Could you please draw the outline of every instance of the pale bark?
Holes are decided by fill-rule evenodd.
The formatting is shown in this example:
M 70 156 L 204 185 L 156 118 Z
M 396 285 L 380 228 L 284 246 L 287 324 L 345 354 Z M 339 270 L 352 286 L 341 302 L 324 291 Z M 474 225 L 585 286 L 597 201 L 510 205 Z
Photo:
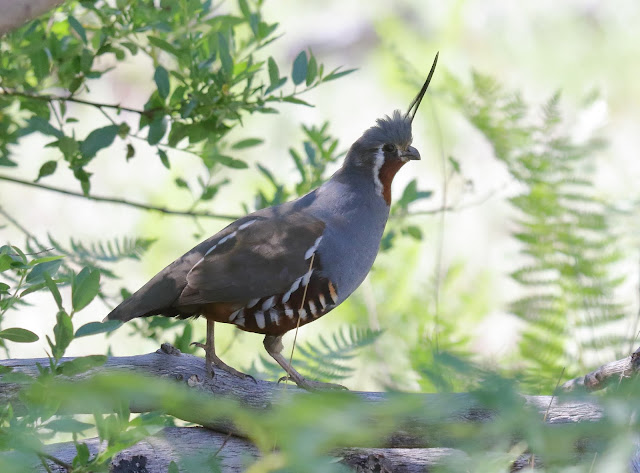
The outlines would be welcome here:
M 618 383 L 635 375 L 640 371 L 640 347 L 635 352 L 623 359 L 617 360 L 603 365 L 597 369 L 583 376 L 570 380 L 562 385 L 562 389 L 567 392 L 582 388 L 589 391 L 593 391 L 602 389 L 613 383 Z
M 145 470 L 150 473 L 167 472 L 171 461 L 175 462 L 182 472 L 188 472 L 188 465 L 195 463 L 200 459 L 211 462 L 214 455 L 220 465 L 222 473 L 241 473 L 261 455 L 258 449 L 246 440 L 196 427 L 169 427 L 118 453 L 111 461 L 111 473 L 120 473 Z M 351 448 L 334 451 L 332 455 L 336 460 L 348 466 L 356 472 L 403 473 L 422 473 L 432 471 L 435 466 L 468 464 L 468 457 L 459 450 L 444 448 L 389 449 L 375 448 Z M 76 450 L 72 442 L 49 445 L 45 452 L 64 462 L 71 463 L 76 454 Z M 91 456 L 96 455 L 102 446 L 96 438 L 83 441 L 88 446 Z M 63 472 L 64 468 L 52 462 L 47 462 L 52 471 Z M 33 467 L 34 471 L 44 471 L 43 467 L 34 461 Z
M 252 409 L 263 410 L 288 402 L 291 396 L 312 395 L 296 387 L 259 380 L 255 382 L 234 377 L 218 369 L 215 378 L 209 380 L 205 375 L 203 359 L 187 354 L 169 354 L 159 349 L 156 353 L 127 357 L 111 357 L 103 366 L 70 379 L 82 379 L 97 373 L 124 371 L 143 376 L 151 376 L 170 379 L 210 396 L 213 403 L 216 399 L 231 398 Z M 480 405 L 472 395 L 467 393 L 432 394 L 426 393 L 404 394 L 408 402 L 417 401 L 421 408 L 415 415 L 400 422 L 396 431 L 377 446 L 405 448 L 455 446 L 455 441 L 437 427 L 446 424 L 490 421 L 495 416 L 494 412 Z M 593 400 L 559 400 L 550 396 L 524 396 L 521 403 L 538 411 L 541 418 L 546 417 L 547 424 L 572 424 L 588 421 L 599 421 L 602 416 L 602 408 Z M 241 436 L 242 432 L 227 422 L 221 422 L 216 418 L 207 418 L 207 414 L 195 408 L 187 412 L 167 412 L 189 422 L 196 423 L 217 431 Z M 2 361 L 2 365 L 12 367 L 14 371 L 34 377 L 38 374 L 37 363 L 45 367 L 48 363 L 48 359 L 16 359 Z M 0 383 L 0 405 L 10 402 L 19 411 L 20 405 L 17 395 L 22 386 L 11 383 Z M 373 407 L 383 405 L 391 395 L 387 393 L 371 392 L 356 392 L 362 400 Z M 131 412 L 147 412 L 162 408 L 151 401 L 137 400 L 130 405 Z
M 19 27 L 28 21 L 38 17 L 53 8 L 63 3 L 65 0 L 0 0 L 0 36 L 1 36 Z

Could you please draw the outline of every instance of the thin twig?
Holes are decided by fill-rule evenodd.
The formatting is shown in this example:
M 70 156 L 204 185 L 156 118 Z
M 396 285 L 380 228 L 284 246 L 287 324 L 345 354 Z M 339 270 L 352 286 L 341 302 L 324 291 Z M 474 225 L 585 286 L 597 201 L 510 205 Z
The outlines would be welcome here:
M 472 201 L 461 205 L 444 205 L 437 208 L 412 212 L 403 215 L 399 215 L 396 217 L 406 217 L 439 214 L 443 212 L 451 212 L 463 210 L 482 205 L 492 198 L 499 192 L 508 186 L 508 182 L 490 191 L 485 195 L 477 200 Z
M 109 108 L 138 114 L 148 116 L 161 109 L 157 107 L 147 110 L 140 110 L 122 106 L 118 104 L 108 104 L 79 99 L 71 96 L 67 97 L 48 95 L 35 95 L 8 89 L 0 87 L 2 91 L 0 95 L 16 97 L 21 97 L 34 100 L 51 102 L 58 101 L 70 102 L 100 108 Z
M 555 398 L 556 393 L 565 370 L 565 367 L 563 367 L 559 377 L 558 378 L 555 388 L 551 397 L 545 413 L 542 421 L 546 423 L 550 409 Z M 532 453 L 531 458 L 531 469 L 533 470 L 535 467 L 535 454 Z
M 563 367 L 559 377 L 558 378 L 555 388 L 552 395 L 548 406 L 547 409 L 543 418 L 543 422 L 546 422 L 549 412 L 559 386 L 559 384 L 565 371 L 565 367 Z
M 33 238 L 32 237 L 31 233 L 16 220 L 9 214 L 5 211 L 3 207 L 0 206 L 0 214 L 4 216 L 7 220 L 17 228 L 29 238 Z
M 49 473 L 53 473 L 51 469 L 46 461 L 47 460 L 40 455 L 38 455 L 38 457 L 46 472 Z
M 442 263 L 444 247 L 445 217 L 446 213 L 448 190 L 448 181 L 446 169 L 446 160 L 444 151 L 442 131 L 440 125 L 433 101 L 429 100 L 433 120 L 435 124 L 438 140 L 439 153 L 441 157 L 442 171 L 443 175 L 441 208 L 443 209 L 440 215 L 440 224 L 437 231 L 436 262 L 434 270 L 434 303 L 435 307 L 434 326 L 435 324 L 434 337 L 436 353 L 439 353 L 439 339 L 438 335 L 439 331 L 440 299 Z
M 595 452 L 594 457 L 592 463 L 590 467 L 589 473 L 592 473 L 595 462 L 597 458 L 598 452 Z
M 222 450 L 225 446 L 230 438 L 232 434 L 229 432 L 221 445 L 218 449 L 213 456 L 214 458 L 218 456 L 218 455 Z
M 290 355 L 289 366 L 292 366 L 292 360 L 296 344 L 298 332 L 300 324 L 301 317 L 299 316 L 297 321 L 296 330 L 295 330 L 291 353 Z M 301 305 L 299 311 L 303 310 L 306 297 L 307 291 L 309 284 L 304 286 L 303 295 Z M 316 253 L 312 253 L 311 259 L 309 267 L 309 271 L 311 271 Z
M 159 212 L 164 214 L 180 216 L 197 217 L 214 218 L 226 220 L 237 220 L 240 216 L 221 214 L 215 214 L 205 211 L 182 211 L 130 201 L 124 199 L 100 196 L 92 195 L 86 195 L 82 193 L 33 182 L 12 177 L 0 174 L 0 180 L 2 180 L 24 185 L 72 196 L 99 202 L 105 202 L 124 205 L 145 210 Z
M 42 452 L 38 452 L 38 456 L 42 458 L 46 459 L 56 464 L 65 468 L 70 472 L 74 470 L 72 465 L 61 460 L 52 455 Z

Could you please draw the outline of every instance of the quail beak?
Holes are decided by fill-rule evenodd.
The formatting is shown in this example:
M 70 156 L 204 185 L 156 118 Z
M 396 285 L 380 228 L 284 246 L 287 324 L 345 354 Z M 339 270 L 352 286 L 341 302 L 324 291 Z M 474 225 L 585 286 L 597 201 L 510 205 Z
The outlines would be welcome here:
M 404 162 L 408 162 L 410 160 L 419 160 L 421 159 L 420 154 L 417 149 L 411 146 L 409 146 L 406 151 L 401 151 L 399 157 L 400 155 L 400 159 Z

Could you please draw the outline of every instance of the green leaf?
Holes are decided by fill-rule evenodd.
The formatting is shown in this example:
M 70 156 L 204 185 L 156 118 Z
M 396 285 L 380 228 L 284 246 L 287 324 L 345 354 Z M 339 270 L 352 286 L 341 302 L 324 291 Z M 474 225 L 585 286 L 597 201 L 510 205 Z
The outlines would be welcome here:
M 187 189 L 189 189 L 188 183 L 183 179 L 181 178 L 176 178 L 174 181 L 177 187 Z
M 170 92 L 170 86 L 169 75 L 166 69 L 162 66 L 158 66 L 155 71 L 154 75 L 154 79 L 160 96 L 165 99 L 167 98 Z
M 57 166 L 57 162 L 52 160 L 45 162 L 40 168 L 38 176 L 35 182 L 38 182 L 41 178 L 54 174 L 56 170 Z
M 29 265 L 34 266 L 37 264 L 42 263 L 58 260 L 64 259 L 65 255 L 52 255 L 34 259 L 29 262 Z
M 69 345 L 73 338 L 73 324 L 70 316 L 65 311 L 61 310 L 57 314 L 56 318 L 57 322 L 53 329 L 55 341 L 55 347 L 49 339 L 49 343 L 52 349 L 52 353 L 56 360 L 60 359 Z
M 111 145 L 118 134 L 119 130 L 119 125 L 109 125 L 104 127 L 93 130 L 80 145 L 80 151 L 85 158 L 93 158 L 98 151 Z
M 62 298 L 57 286 L 50 276 L 46 271 L 43 276 L 44 276 L 45 284 L 53 296 L 59 310 L 63 310 L 62 303 Z
M 166 473 L 179 473 L 179 469 L 175 461 L 171 461 L 168 468 L 168 472 Z
M 218 33 L 218 51 L 223 71 L 227 77 L 230 77 L 233 71 L 233 61 L 232 57 L 230 53 L 230 47 L 229 43 L 226 38 L 222 33 Z
M 72 376 L 83 373 L 93 368 L 104 365 L 107 360 L 107 356 L 103 355 L 90 355 L 88 356 L 78 357 L 72 360 L 60 364 L 61 373 L 66 376 Z
M 64 417 L 51 420 L 42 426 L 43 427 L 56 432 L 75 433 L 79 433 L 95 426 L 92 424 L 82 422 L 70 417 Z
M 31 343 L 39 340 L 39 337 L 34 333 L 28 330 L 20 328 L 8 328 L 0 331 L 0 338 L 4 339 L 18 343 Z
M 61 264 L 60 258 L 55 260 L 37 264 L 33 268 L 29 273 L 26 278 L 26 282 L 31 284 L 39 282 L 44 279 L 44 272 L 51 276 L 55 275 L 59 268 Z
M 6 271 L 7 269 L 11 268 L 11 266 L 13 262 L 14 261 L 12 257 L 7 254 L 0 254 L 0 272 Z
M 149 124 L 149 129 L 147 141 L 152 146 L 157 144 L 161 141 L 165 134 L 167 130 L 167 121 L 166 117 L 162 116 L 162 117 L 157 118 Z
M 268 62 L 268 70 L 271 88 L 274 89 L 278 83 L 280 79 L 279 70 L 277 65 L 275 61 L 272 57 L 269 57 Z
M 339 68 L 337 68 L 324 78 L 323 81 L 326 82 L 333 80 L 335 80 L 339 78 L 349 74 L 357 70 L 358 69 L 351 69 L 343 71 L 339 71 Z
M 86 324 L 82 326 L 76 331 L 75 336 L 76 338 L 93 335 L 101 333 L 108 333 L 114 331 L 120 327 L 124 323 L 119 320 L 109 320 L 104 322 L 91 322 Z
M 97 269 L 92 270 L 86 266 L 73 280 L 72 287 L 72 307 L 76 312 L 81 310 L 89 304 L 99 292 L 100 282 L 100 273 Z
M 151 36 L 147 36 L 147 40 L 154 46 L 164 51 L 177 57 L 180 56 L 180 51 L 166 41 L 156 37 Z
M 459 161 L 458 161 L 454 158 L 451 155 L 450 157 L 449 155 L 448 160 L 454 171 L 454 173 L 459 174 L 461 173 L 461 169 Z
M 87 39 L 86 32 L 83 26 L 79 23 L 77 19 L 72 16 L 69 16 L 68 19 L 69 24 L 78 34 L 82 40 L 85 44 L 87 43 Z
M 292 96 L 282 97 L 282 101 L 295 104 L 308 106 L 309 107 L 314 107 L 313 105 L 305 101 L 295 97 Z
M 74 462 L 73 466 L 75 467 L 79 465 L 86 465 L 90 458 L 90 452 L 87 444 L 79 442 L 75 444 L 77 453 L 76 458 L 74 458 Z
M 45 135 L 54 136 L 58 138 L 62 138 L 64 136 L 63 132 L 52 126 L 49 121 L 39 116 L 33 116 L 27 120 L 27 125 L 24 130 L 22 134 L 27 134 L 31 133 L 35 131 L 39 132 Z
M 50 64 L 49 57 L 43 48 L 39 48 L 31 53 L 29 56 L 33 69 L 35 75 L 38 80 L 42 80 L 48 76 L 50 71 Z
M 316 78 L 317 76 L 318 70 L 316 58 L 312 55 L 310 56 L 306 77 L 306 86 L 310 86 Z
M 167 153 L 163 150 L 159 148 L 158 148 L 157 152 L 160 159 L 162 163 L 165 168 L 170 169 L 170 162 Z
M 214 159 L 221 164 L 228 167 L 236 169 L 245 169 L 249 167 L 244 161 L 238 160 L 228 156 L 224 155 L 216 155 Z
M 73 137 L 63 136 L 58 140 L 57 145 L 58 147 L 65 157 L 68 160 L 74 156 L 79 150 L 79 144 Z
M 256 146 L 261 144 L 265 141 L 264 140 L 257 138 L 249 138 L 236 142 L 236 143 L 232 145 L 232 149 L 242 149 Z
M 406 229 L 407 233 L 412 237 L 417 240 L 422 240 L 422 231 L 416 226 L 408 226 Z
M 305 51 L 301 51 L 295 59 L 293 63 L 292 75 L 292 79 L 295 85 L 299 85 L 306 80 L 308 67 L 308 61 L 307 56 Z
M 250 10 L 248 4 L 246 0 L 238 0 L 239 7 L 242 14 L 245 19 L 249 19 L 251 15 L 251 11 Z

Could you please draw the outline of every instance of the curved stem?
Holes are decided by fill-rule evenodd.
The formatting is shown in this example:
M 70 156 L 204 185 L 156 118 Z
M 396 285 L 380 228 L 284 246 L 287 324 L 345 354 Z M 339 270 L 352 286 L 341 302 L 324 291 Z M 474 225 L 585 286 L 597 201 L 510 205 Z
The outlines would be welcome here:
M 236 215 L 216 214 L 205 211 L 195 211 L 191 210 L 183 211 L 129 201 L 125 199 L 101 196 L 89 195 L 60 188 L 24 180 L 0 174 L 0 180 L 11 182 L 37 188 L 71 196 L 83 198 L 99 202 L 105 202 L 124 205 L 148 211 L 154 211 L 170 215 L 194 217 L 214 218 L 228 220 L 235 220 L 241 217 Z
M 152 114 L 160 108 L 156 108 L 147 110 L 142 110 L 125 107 L 118 104 L 108 104 L 79 99 L 71 96 L 67 97 L 47 95 L 34 95 L 22 92 L 7 89 L 0 87 L 2 91 L 0 95 L 12 97 L 21 97 L 29 99 L 49 102 L 58 101 L 70 102 L 90 106 L 96 107 L 100 109 L 105 108 L 110 108 L 129 112 L 147 116 Z

